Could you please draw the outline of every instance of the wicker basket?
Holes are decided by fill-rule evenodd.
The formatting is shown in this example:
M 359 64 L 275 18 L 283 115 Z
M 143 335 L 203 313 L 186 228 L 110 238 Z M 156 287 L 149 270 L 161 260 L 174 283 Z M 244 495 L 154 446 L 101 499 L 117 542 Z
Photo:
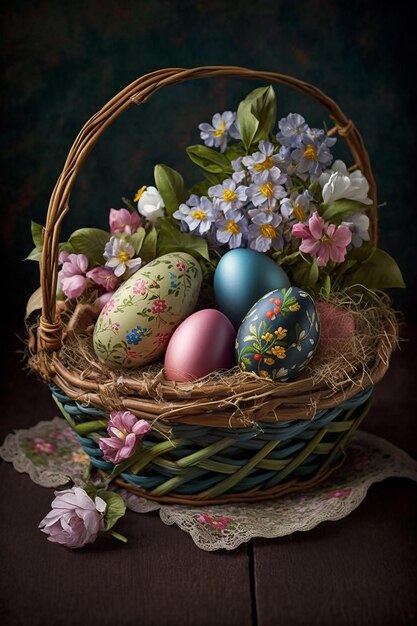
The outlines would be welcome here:
M 248 378 L 244 387 L 231 391 L 228 384 L 218 381 L 201 386 L 159 380 L 158 397 L 150 392 L 149 385 L 129 376 L 110 373 L 104 380 L 92 368 L 91 375 L 81 376 L 63 361 L 61 352 L 64 327 L 56 312 L 56 295 L 58 267 L 58 245 L 61 223 L 67 211 L 72 185 L 88 153 L 107 127 L 130 105 L 145 102 L 160 88 L 191 79 L 214 77 L 237 77 L 288 85 L 317 101 L 326 108 L 335 125 L 328 134 L 338 133 L 346 142 L 353 157 L 354 167 L 360 168 L 369 182 L 373 204 L 370 210 L 371 238 L 375 243 L 377 234 L 376 189 L 368 155 L 358 130 L 334 102 L 315 87 L 288 76 L 236 67 L 204 67 L 193 69 L 168 69 L 156 71 L 137 80 L 118 94 L 86 123 L 74 143 L 51 196 L 45 228 L 41 263 L 42 313 L 38 323 L 36 341 L 32 342 L 30 364 L 49 384 L 54 398 L 78 436 L 93 465 L 124 487 L 147 498 L 163 502 L 193 504 L 264 500 L 293 491 L 306 489 L 322 480 L 341 464 L 345 445 L 368 411 L 372 387 L 385 374 L 394 341 L 387 335 L 375 351 L 380 357 L 336 387 L 313 382 L 312 378 L 303 378 L 287 383 L 274 383 L 253 377 Z M 152 429 L 132 458 L 115 467 L 103 459 L 97 441 L 100 436 L 105 436 L 108 414 L 115 409 L 129 410 L 139 417 L 151 421 L 158 420 L 158 431 Z M 246 416 L 247 427 L 242 427 L 241 415 Z

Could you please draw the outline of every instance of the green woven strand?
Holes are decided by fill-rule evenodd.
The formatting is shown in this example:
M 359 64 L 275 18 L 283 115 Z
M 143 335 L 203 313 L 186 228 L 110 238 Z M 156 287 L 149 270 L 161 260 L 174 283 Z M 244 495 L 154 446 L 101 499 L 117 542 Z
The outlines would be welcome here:
M 249 474 L 254 467 L 278 445 L 279 441 L 270 441 L 260 450 L 252 458 L 248 463 L 231 476 L 225 479 L 216 485 L 200 494 L 201 499 L 212 497 L 215 497 L 223 493 L 233 487 Z
M 191 465 L 196 465 L 200 461 L 205 459 L 213 455 L 234 443 L 235 443 L 236 439 L 230 437 L 228 438 L 224 438 L 216 442 L 177 461 L 177 465 L 180 467 L 187 467 Z
M 268 488 L 274 486 L 284 478 L 305 461 L 308 457 L 314 450 L 316 446 L 326 434 L 328 429 L 325 427 L 322 428 L 301 452 L 289 463 L 287 465 L 278 475 L 269 481 L 268 480 L 267 486 Z
M 142 453 L 138 462 L 133 465 L 131 469 L 132 473 L 137 474 L 149 463 L 154 460 L 154 458 L 170 450 L 170 449 L 179 447 L 184 445 L 188 445 L 189 441 L 182 439 L 171 439 L 160 443 L 156 445 L 151 449 L 146 450 L 146 452 Z
M 335 443 L 335 446 L 332 452 L 321 466 L 320 471 L 322 471 L 330 465 L 337 454 L 345 445 L 350 439 L 360 424 L 368 414 L 372 403 L 372 398 L 370 398 L 365 404 L 360 406 L 355 409 L 351 409 L 348 414 L 349 416 L 353 414 L 358 413 L 358 417 L 350 421 L 352 425 L 348 431 Z
M 174 477 L 168 480 L 150 492 L 150 495 L 155 496 L 160 496 L 165 494 L 175 489 L 185 482 L 188 482 L 197 477 L 200 476 L 200 469 L 192 467 L 185 471 L 179 476 Z
M 79 424 L 74 427 L 74 429 L 78 434 L 82 436 L 90 434 L 99 430 L 107 429 L 108 424 L 107 420 L 93 420 L 95 421 L 90 421 Z

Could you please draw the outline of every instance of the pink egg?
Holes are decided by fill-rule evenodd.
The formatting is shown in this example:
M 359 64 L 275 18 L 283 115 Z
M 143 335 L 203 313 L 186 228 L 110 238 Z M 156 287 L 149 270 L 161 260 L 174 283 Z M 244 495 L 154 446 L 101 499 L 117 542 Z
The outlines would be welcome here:
M 327 302 L 321 301 L 315 303 L 319 314 L 321 331 L 320 334 L 320 346 L 330 353 L 331 351 L 342 352 L 348 349 L 355 331 L 355 321 L 353 315 L 347 310 Z
M 166 379 L 181 382 L 196 380 L 218 369 L 229 369 L 235 365 L 234 356 L 234 349 L 236 334 L 234 327 L 228 318 L 218 310 L 212 309 L 204 309 L 194 313 L 187 318 L 177 327 L 168 344 L 166 352 L 164 365 Z

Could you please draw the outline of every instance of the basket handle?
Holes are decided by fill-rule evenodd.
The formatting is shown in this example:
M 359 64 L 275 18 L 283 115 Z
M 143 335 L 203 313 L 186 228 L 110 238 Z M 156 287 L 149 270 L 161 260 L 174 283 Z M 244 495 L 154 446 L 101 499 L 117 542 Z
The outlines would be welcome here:
M 354 167 L 361 170 L 369 182 L 372 205 L 370 209 L 370 236 L 372 241 L 376 243 L 377 233 L 377 205 L 376 186 L 371 167 L 369 156 L 359 132 L 352 121 L 347 118 L 336 103 L 315 86 L 292 77 L 274 72 L 266 72 L 231 66 L 207 66 L 191 69 L 173 68 L 158 70 L 139 78 L 116 95 L 84 125 L 71 148 L 63 168 L 50 198 L 46 222 L 43 232 L 43 246 L 40 267 L 40 278 L 42 294 L 42 311 L 38 331 L 39 349 L 48 352 L 59 350 L 62 345 L 62 324 L 56 315 L 56 295 L 58 268 L 58 244 L 62 220 L 69 209 L 68 202 L 75 179 L 85 159 L 105 129 L 124 111 L 134 103 L 139 104 L 147 101 L 155 92 L 163 87 L 189 80 L 216 77 L 236 77 L 286 85 L 305 94 L 326 108 L 330 117 L 335 123 L 329 134 L 337 133 L 346 140 L 354 161 Z

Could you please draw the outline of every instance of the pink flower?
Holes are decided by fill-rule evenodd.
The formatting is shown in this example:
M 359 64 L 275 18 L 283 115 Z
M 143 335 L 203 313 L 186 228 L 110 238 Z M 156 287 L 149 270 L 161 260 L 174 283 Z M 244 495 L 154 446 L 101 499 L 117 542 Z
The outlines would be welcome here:
M 158 314 L 164 312 L 167 308 L 167 302 L 163 299 L 157 299 L 153 301 L 151 310 L 153 314 Z
M 132 358 L 130 359 L 135 359 L 137 356 L 137 352 L 134 350 L 128 349 L 127 352 L 128 357 Z
M 141 219 L 138 213 L 131 213 L 128 210 L 123 208 L 118 210 L 114 208 L 110 209 L 109 220 L 110 230 L 111 234 L 122 233 L 130 235 L 136 232 L 141 225 Z
M 344 498 L 351 494 L 352 489 L 350 488 L 346 488 L 344 489 L 337 489 L 333 491 L 325 496 L 325 499 L 340 498 Z
M 212 527 L 212 528 L 221 532 L 232 522 L 232 519 L 227 517 L 220 517 L 216 518 L 212 516 L 207 513 L 202 513 L 197 516 L 196 519 L 199 523 L 203 524 L 207 524 Z
M 55 444 L 46 441 L 40 438 L 35 438 L 32 443 L 32 446 L 35 452 L 40 454 L 44 453 L 49 454 L 53 453 L 56 449 L 56 448 Z
M 114 322 L 112 325 L 112 327 L 115 332 L 119 331 L 120 327 L 120 323 L 118 322 Z
M 114 273 L 111 269 L 104 266 L 98 266 L 87 272 L 86 276 L 92 280 L 95 283 L 104 287 L 106 291 L 110 292 L 114 291 L 118 283 L 118 279 Z
M 89 497 L 85 490 L 79 487 L 74 487 L 70 489 L 55 492 L 55 498 L 52 503 L 52 509 L 39 525 L 40 530 L 49 535 L 48 540 L 65 546 L 69 548 L 78 548 L 95 541 L 99 531 L 104 529 L 103 516 L 106 506 L 105 500 L 97 496 L 94 501 Z
M 63 263 L 61 272 L 60 273 L 61 287 L 64 294 L 69 298 L 76 298 L 82 295 L 87 285 L 86 273 L 88 268 L 88 258 L 83 254 L 69 254 L 66 252 L 61 252 L 59 261 Z
M 187 266 L 186 265 L 183 261 L 179 260 L 176 263 L 176 267 L 177 267 L 179 271 L 185 271 Z
M 105 315 L 109 315 L 111 311 L 115 308 L 116 304 L 114 298 L 110 297 L 110 298 L 105 304 L 102 310 L 102 313 Z
M 145 279 L 136 280 L 133 286 L 133 293 L 136 295 L 145 295 L 147 292 L 147 282 Z
M 300 223 L 295 224 L 292 229 L 292 235 L 303 240 L 299 248 L 303 252 L 304 252 L 316 257 L 318 266 L 322 267 L 326 265 L 329 260 L 339 263 L 344 261 L 347 247 L 351 241 L 352 237 L 352 231 L 346 226 L 337 226 L 333 224 L 325 224 L 323 218 L 315 211 L 308 221 L 308 225 Z
M 145 434 L 150 430 L 151 426 L 146 420 L 138 420 L 133 414 L 128 411 L 113 411 L 110 415 L 107 431 L 110 436 L 109 438 L 101 438 L 99 441 L 99 446 L 103 453 L 103 458 L 107 461 L 116 464 L 132 456 L 137 445 Z
M 166 333 L 157 333 L 158 345 L 159 346 L 165 345 L 170 339 L 172 335 L 172 333 L 168 332 Z

